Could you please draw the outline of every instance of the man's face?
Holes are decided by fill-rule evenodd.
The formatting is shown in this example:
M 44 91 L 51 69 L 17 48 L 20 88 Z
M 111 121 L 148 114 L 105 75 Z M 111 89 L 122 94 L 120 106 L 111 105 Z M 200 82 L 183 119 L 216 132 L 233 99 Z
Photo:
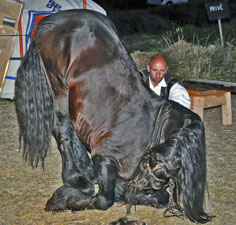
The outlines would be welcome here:
M 147 67 L 148 72 L 150 73 L 150 77 L 151 81 L 154 86 L 154 87 L 158 85 L 164 77 L 167 72 L 168 67 L 167 67 L 165 63 L 156 61 L 153 62 L 149 65 Z

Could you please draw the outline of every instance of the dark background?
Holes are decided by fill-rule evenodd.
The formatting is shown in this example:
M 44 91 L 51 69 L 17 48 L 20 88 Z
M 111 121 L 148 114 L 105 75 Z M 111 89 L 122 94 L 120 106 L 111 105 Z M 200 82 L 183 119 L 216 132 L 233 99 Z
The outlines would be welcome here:
M 155 6 L 147 5 L 145 0 L 93 0 L 97 3 L 104 8 L 107 12 L 107 14 L 112 20 L 115 24 L 121 36 L 122 35 L 126 35 L 138 33 L 158 33 L 169 29 L 174 24 L 179 25 L 177 26 L 192 25 L 198 27 L 202 27 L 217 23 L 217 21 L 209 21 L 205 7 L 205 3 L 210 1 L 198 0 L 191 0 L 186 4 L 178 4 L 170 6 Z M 222 20 L 222 23 L 227 22 L 236 18 L 236 0 L 228 0 L 228 4 L 230 9 L 231 18 Z

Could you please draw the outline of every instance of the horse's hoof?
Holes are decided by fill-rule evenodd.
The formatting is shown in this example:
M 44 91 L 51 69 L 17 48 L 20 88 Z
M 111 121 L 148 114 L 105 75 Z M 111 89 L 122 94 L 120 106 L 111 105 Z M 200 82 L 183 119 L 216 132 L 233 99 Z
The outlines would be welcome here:
M 66 201 L 64 197 L 62 190 L 65 190 L 63 185 L 63 187 L 59 188 L 51 197 L 47 202 L 44 209 L 45 211 L 58 212 L 66 210 Z
M 49 206 L 48 208 L 47 204 L 44 209 L 46 212 L 52 212 L 53 213 L 65 211 L 62 209 L 56 208 Z
M 64 211 L 64 209 L 60 208 L 54 206 L 53 201 L 53 195 L 47 202 L 45 206 L 44 210 L 48 212 L 50 211 L 53 212 L 57 212 Z
M 51 205 L 47 204 L 46 205 L 44 209 L 46 212 L 50 212 L 51 210 L 52 213 L 57 212 L 65 211 L 62 209 L 56 208 Z

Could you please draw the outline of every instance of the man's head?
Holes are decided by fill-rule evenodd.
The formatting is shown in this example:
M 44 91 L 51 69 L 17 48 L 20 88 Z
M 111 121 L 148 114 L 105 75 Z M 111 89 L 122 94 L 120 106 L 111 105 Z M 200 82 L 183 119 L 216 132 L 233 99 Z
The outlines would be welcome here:
M 150 74 L 150 78 L 152 83 L 154 87 L 158 85 L 164 77 L 166 75 L 168 67 L 166 61 L 162 55 L 155 55 L 151 60 L 149 64 L 147 65 L 147 69 Z

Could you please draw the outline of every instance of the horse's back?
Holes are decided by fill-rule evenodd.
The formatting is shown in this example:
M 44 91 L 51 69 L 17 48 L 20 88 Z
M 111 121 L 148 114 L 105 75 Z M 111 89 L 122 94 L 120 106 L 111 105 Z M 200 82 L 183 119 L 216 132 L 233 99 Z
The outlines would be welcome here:
M 55 78 L 58 82 L 57 86 L 61 85 L 62 89 L 64 84 L 69 82 L 67 81 L 75 78 L 89 70 L 100 67 L 113 61 L 115 56 L 118 57 L 122 50 L 125 54 L 125 49 L 121 47 L 119 38 L 115 27 L 109 18 L 97 12 L 91 10 L 75 9 L 73 10 L 68 10 L 53 14 L 41 20 L 35 32 L 33 43 L 43 62 L 46 72 Z M 57 90 L 61 88 L 59 87 L 54 89 Z
M 35 35 L 39 33 L 47 33 L 56 28 L 57 29 L 61 29 L 58 27 L 66 25 L 68 29 L 70 29 L 70 25 L 82 27 L 82 26 L 87 25 L 87 27 L 89 27 L 91 22 L 96 21 L 96 26 L 99 21 L 107 26 L 113 27 L 113 29 L 116 29 L 110 19 L 102 14 L 98 12 L 92 10 L 76 9 L 73 9 L 69 10 L 65 10 L 58 13 L 53 14 L 43 18 L 39 23 L 36 30 Z
M 73 44 L 77 47 L 80 45 L 84 45 L 84 50 L 89 42 L 90 45 L 93 45 L 95 36 L 88 36 L 96 32 L 96 38 L 104 38 L 113 42 L 114 39 L 119 39 L 117 35 L 117 31 L 114 25 L 110 19 L 102 14 L 98 12 L 90 10 L 76 9 L 72 9 L 59 12 L 46 17 L 41 20 L 38 25 L 33 38 L 36 42 L 41 48 L 45 46 L 50 47 L 47 43 L 51 44 L 51 48 L 59 49 L 64 46 L 62 46 L 63 40 L 67 45 L 70 40 L 71 44 L 66 46 L 68 49 L 75 46 L 71 45 Z M 81 49 L 76 49 L 77 53 Z M 109 39 L 106 38 L 109 34 Z
M 153 106 L 152 101 L 154 94 L 151 95 L 149 90 L 143 86 L 139 73 L 133 61 L 127 52 L 120 40 L 115 27 L 108 17 L 102 15 L 96 12 L 84 10 L 67 10 L 47 17 L 40 22 L 36 31 L 33 42 L 42 61 L 53 90 L 54 98 L 61 110 L 69 108 L 69 115 L 75 130 L 80 138 L 90 149 L 93 155 L 107 155 L 126 165 L 120 167 L 126 167 L 131 161 L 136 164 L 134 158 L 140 160 L 144 153 L 146 145 L 150 138 L 151 134 L 152 119 L 156 113 L 154 109 L 160 106 L 162 102 Z M 124 171 L 131 176 L 136 165 Z M 143 143 L 135 137 L 143 135 Z

